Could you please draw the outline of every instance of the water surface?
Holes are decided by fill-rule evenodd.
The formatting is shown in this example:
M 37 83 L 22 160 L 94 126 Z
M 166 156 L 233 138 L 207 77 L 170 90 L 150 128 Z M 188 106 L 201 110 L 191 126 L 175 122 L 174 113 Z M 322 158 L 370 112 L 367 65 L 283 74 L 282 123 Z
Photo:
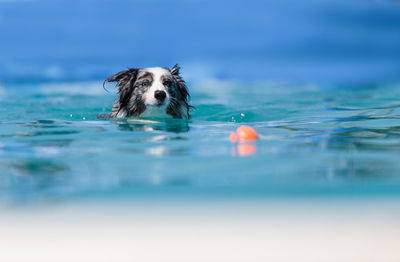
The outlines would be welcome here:
M 399 138 L 400 132 L 400 85 L 394 83 L 351 86 L 274 83 L 256 83 L 211 81 L 199 83 L 189 83 L 194 108 L 191 121 L 175 120 L 164 121 L 131 119 L 113 121 L 95 118 L 99 114 L 108 113 L 117 95 L 103 91 L 100 81 L 88 82 L 6 84 L 2 89 L 0 100 L 0 202 L 7 203 L 39 201 L 65 200 L 84 197 L 91 199 L 123 196 L 127 198 L 140 195 L 179 196 L 271 196 L 377 195 L 400 194 L 400 185 L 398 160 L 400 148 Z M 240 145 L 229 142 L 229 133 L 242 124 L 253 126 L 259 132 L 260 140 L 252 144 Z

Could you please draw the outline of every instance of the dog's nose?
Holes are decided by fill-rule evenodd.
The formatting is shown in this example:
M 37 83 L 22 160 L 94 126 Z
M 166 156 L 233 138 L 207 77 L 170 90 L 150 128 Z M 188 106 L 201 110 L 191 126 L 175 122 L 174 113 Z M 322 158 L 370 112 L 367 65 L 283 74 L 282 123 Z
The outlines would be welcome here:
M 157 100 L 161 102 L 163 102 L 165 100 L 166 96 L 166 92 L 161 90 L 156 90 L 154 95 Z

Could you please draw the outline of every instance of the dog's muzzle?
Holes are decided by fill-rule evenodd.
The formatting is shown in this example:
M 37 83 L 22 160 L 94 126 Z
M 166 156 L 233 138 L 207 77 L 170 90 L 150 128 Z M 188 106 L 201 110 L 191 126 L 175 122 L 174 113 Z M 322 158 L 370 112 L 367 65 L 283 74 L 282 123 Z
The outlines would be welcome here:
M 156 99 L 158 103 L 158 105 L 159 105 L 163 104 L 166 98 L 166 92 L 161 90 L 157 90 L 156 92 L 155 90 L 154 96 Z

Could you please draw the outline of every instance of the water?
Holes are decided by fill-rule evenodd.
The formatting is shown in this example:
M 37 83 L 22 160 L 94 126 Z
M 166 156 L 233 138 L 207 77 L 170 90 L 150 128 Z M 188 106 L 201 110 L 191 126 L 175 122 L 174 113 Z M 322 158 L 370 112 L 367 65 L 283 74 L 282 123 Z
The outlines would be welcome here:
M 103 90 L 100 80 L 91 82 L 10 84 L 3 87 L 0 98 L 0 203 L 25 203 L 44 201 L 122 197 L 127 199 L 142 195 L 167 197 L 214 196 L 266 196 L 383 195 L 400 193 L 398 155 L 399 149 L 400 85 L 395 83 L 357 86 L 328 86 L 282 83 L 254 83 L 214 81 L 191 83 L 192 104 L 196 107 L 189 122 L 178 120 L 165 121 L 132 119 L 128 121 L 96 119 L 97 114 L 108 113 L 116 96 Z M 240 145 L 232 144 L 228 138 L 231 131 L 243 124 L 252 126 L 259 132 L 260 140 L 252 144 Z
M 118 198 L 129 199 L 141 196 L 179 197 L 280 196 L 346 196 L 399 195 L 398 167 L 400 46 L 400 6 L 398 1 L 338 1 L 252 0 L 247 2 L 219 0 L 167 1 L 100 1 L 0 0 L 0 202 L 8 204 L 80 199 Z M 177 63 L 182 66 L 182 75 L 189 85 L 194 109 L 191 121 L 113 121 L 95 118 L 100 114 L 108 113 L 116 97 L 113 88 L 109 94 L 102 89 L 102 80 L 126 67 L 171 66 Z M 242 124 L 253 126 L 262 138 L 254 144 L 238 145 L 229 142 L 229 133 Z
M 240 261 L 255 257 L 268 261 L 369 261 L 374 257 L 384 261 L 398 261 L 400 176 L 399 154 L 400 150 L 400 0 L 306 0 L 257 0 L 239 1 L 217 0 L 81 0 L 77 1 L 29 0 L 0 0 L 0 248 L 0 261 L 165 261 Z M 105 78 L 129 67 L 171 67 L 177 63 L 182 67 L 181 74 L 188 84 L 194 108 L 191 121 L 156 119 L 98 119 L 97 115 L 109 113 L 116 97 L 116 88 L 108 84 L 109 94 L 101 86 Z M 257 129 L 260 139 L 252 143 L 236 144 L 229 141 L 229 134 L 243 124 Z

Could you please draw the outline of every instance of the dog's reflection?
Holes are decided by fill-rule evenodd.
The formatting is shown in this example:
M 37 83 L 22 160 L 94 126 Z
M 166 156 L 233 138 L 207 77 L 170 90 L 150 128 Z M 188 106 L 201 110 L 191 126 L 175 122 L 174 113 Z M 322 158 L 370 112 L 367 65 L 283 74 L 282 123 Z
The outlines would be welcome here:
M 127 119 L 111 120 L 111 122 L 118 125 L 119 129 L 123 131 L 146 132 L 163 131 L 167 132 L 180 133 L 185 133 L 189 131 L 189 126 L 188 121 L 179 119 L 158 120 L 156 119 L 131 119 Z
M 131 140 L 128 141 L 136 144 L 138 141 L 150 143 L 145 147 L 137 147 L 135 146 L 127 148 L 123 148 L 119 149 L 127 153 L 135 153 L 145 155 L 150 155 L 158 157 L 168 155 L 186 155 L 190 152 L 187 146 L 168 144 L 163 144 L 168 140 L 181 140 L 186 138 L 179 135 L 173 136 L 158 133 L 160 134 L 148 137 Z M 189 131 L 189 126 L 187 121 L 178 119 L 164 120 L 159 120 L 139 119 L 110 120 L 112 123 L 117 124 L 119 129 L 123 131 L 136 132 L 160 132 L 185 133 Z

